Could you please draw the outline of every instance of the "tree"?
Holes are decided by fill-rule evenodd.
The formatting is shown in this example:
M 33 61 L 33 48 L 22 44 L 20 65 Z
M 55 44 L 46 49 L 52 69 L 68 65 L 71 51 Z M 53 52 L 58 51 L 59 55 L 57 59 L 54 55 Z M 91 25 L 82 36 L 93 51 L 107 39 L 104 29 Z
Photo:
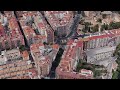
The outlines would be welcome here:
M 19 47 L 20 51 L 25 51 L 26 49 L 27 48 L 23 45 L 22 45 Z
M 114 29 L 116 29 L 120 28 L 120 22 L 111 22 L 109 25 L 109 30 Z
M 95 70 L 94 75 L 94 77 L 100 76 L 101 74 L 101 70 Z
M 113 74 L 112 79 L 118 79 L 119 72 L 118 71 L 114 71 Z
M 120 56 L 119 55 L 120 47 L 120 43 L 116 48 L 115 53 L 114 51 L 113 56 Z M 118 58 L 119 58 L 120 57 L 118 57 Z
M 92 25 L 91 22 L 84 22 L 85 27 L 86 26 L 88 26 Z
M 120 48 L 120 43 L 116 48 L 115 53 L 114 51 L 114 56 L 117 56 L 116 64 L 117 62 L 118 66 L 117 70 L 113 72 L 113 74 L 112 78 L 114 79 L 118 79 L 120 76 L 120 52 L 119 54 Z
M 91 22 L 84 22 L 85 28 L 84 28 L 81 30 L 85 33 L 89 31 L 90 31 L 90 25 L 92 25 Z
M 115 22 L 114 25 L 115 30 L 116 29 L 120 28 L 120 22 Z
M 94 69 L 92 65 L 85 65 L 82 67 L 88 70 L 92 70 L 93 72 L 93 68 Z
M 84 27 L 82 30 L 83 33 L 87 33 L 87 31 Z
M 81 20 L 79 23 L 79 24 L 84 25 L 84 20 Z
M 104 65 L 94 65 L 94 68 L 104 68 Z
M 100 17 L 97 21 L 97 22 L 102 23 L 102 19 Z
M 44 45 L 48 45 L 48 43 L 44 42 L 43 43 Z
M 111 22 L 109 25 L 109 30 L 117 28 L 116 27 L 116 26 L 114 22 Z
M 99 30 L 99 25 L 97 24 L 93 27 L 91 27 L 93 33 L 100 31 Z
M 76 72 L 80 72 L 78 71 L 83 68 L 82 65 L 83 67 L 83 62 L 81 61 L 84 61 L 80 59 L 78 63 L 76 68 Z
M 110 25 L 104 23 L 101 27 L 101 31 L 106 30 L 108 30 L 108 26 Z
M 117 69 L 118 72 L 120 72 L 120 62 Z

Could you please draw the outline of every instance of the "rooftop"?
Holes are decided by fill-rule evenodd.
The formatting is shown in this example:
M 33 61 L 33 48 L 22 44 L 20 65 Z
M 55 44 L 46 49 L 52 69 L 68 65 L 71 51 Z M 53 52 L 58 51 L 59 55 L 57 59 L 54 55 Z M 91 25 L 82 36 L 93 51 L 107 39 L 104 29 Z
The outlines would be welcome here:
M 73 71 L 71 65 L 72 62 L 74 62 L 75 58 L 74 58 L 76 50 L 79 48 L 77 47 L 81 47 L 82 49 L 82 44 L 83 46 L 81 39 L 77 40 L 70 40 L 68 41 L 68 45 L 65 51 L 64 52 L 63 57 L 62 55 L 62 60 L 60 62 L 59 66 L 57 68 L 57 74 L 68 77 L 69 78 L 73 77 L 74 78 L 80 79 L 81 78 L 89 78 L 89 76 L 93 75 L 92 71 L 88 70 L 84 70 L 84 69 L 79 73 Z
M 110 11 L 103 11 L 102 14 L 112 14 L 112 12 Z
M 22 57 L 28 57 L 29 55 L 27 50 L 22 52 Z
M 105 47 L 101 47 L 93 49 L 89 49 L 89 51 L 86 51 L 87 56 L 93 56 L 97 54 L 106 52 L 113 51 L 116 49 L 116 46 L 112 47 L 107 46 Z
M 48 19 L 51 24 L 51 26 L 52 24 L 54 28 L 55 27 L 64 26 L 68 24 L 72 18 L 73 14 L 72 11 L 45 11 L 45 15 L 46 15 Z
M 34 31 L 31 27 L 27 26 L 22 29 L 24 29 L 24 33 L 26 36 L 27 38 L 27 36 L 30 37 L 31 35 L 34 36 L 36 35 Z

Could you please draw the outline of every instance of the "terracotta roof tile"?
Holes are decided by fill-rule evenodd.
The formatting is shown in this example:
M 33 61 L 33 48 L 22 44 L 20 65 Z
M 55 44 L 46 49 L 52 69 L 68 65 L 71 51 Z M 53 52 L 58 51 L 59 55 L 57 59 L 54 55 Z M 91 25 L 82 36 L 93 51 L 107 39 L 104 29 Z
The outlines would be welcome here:
M 27 51 L 28 50 L 22 52 L 22 57 L 28 57 L 29 55 Z

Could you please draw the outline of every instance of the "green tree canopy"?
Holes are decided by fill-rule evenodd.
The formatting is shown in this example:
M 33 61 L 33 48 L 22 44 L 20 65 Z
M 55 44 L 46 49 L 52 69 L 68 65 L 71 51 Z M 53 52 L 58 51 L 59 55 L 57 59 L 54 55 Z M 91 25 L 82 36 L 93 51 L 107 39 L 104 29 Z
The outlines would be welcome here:
M 99 30 L 99 25 L 97 24 L 93 27 L 91 27 L 92 31 L 92 33 L 98 32 Z
M 23 51 L 27 49 L 26 48 L 24 45 L 20 45 L 19 49 L 21 50 L 19 51 Z
M 101 31 L 106 30 L 108 30 L 109 25 L 104 23 L 101 27 Z
M 102 19 L 100 17 L 97 21 L 97 22 L 102 23 Z
M 114 29 L 116 29 L 120 28 L 120 22 L 111 22 L 109 25 L 109 30 Z
M 113 79 L 118 79 L 119 72 L 117 71 L 113 72 L 112 80 Z
M 95 70 L 94 75 L 94 77 L 100 76 L 101 75 L 101 71 L 99 70 Z

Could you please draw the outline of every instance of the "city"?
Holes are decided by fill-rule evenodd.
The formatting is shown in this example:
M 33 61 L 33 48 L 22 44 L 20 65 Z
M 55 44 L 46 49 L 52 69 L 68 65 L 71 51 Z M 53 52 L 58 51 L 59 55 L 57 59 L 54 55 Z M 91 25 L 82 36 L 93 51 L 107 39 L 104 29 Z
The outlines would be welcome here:
M 119 79 L 120 77 L 120 11 L 0 11 L 0 79 Z

